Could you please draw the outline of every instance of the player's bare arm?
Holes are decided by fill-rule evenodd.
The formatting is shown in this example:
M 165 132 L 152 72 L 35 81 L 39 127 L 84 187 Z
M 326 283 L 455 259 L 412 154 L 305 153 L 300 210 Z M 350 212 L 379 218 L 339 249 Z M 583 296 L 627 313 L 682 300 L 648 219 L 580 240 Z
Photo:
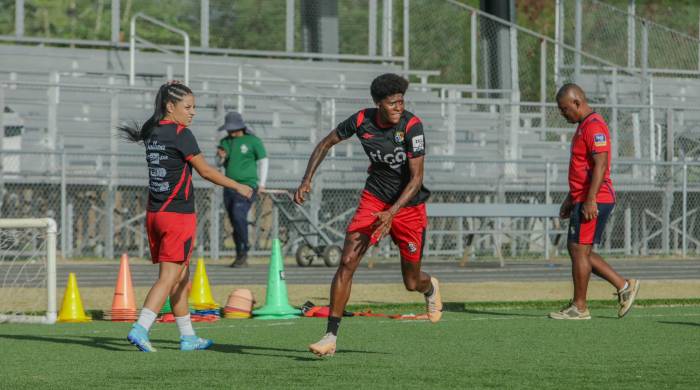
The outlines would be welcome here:
M 410 180 L 402 192 L 398 200 L 388 210 L 376 213 L 377 219 L 375 231 L 373 235 L 379 240 L 390 230 L 393 218 L 418 192 L 422 186 L 424 173 L 424 156 L 420 156 L 409 160 L 409 164 Z
M 592 220 L 597 216 L 598 212 L 596 198 L 604 179 L 605 171 L 608 166 L 608 152 L 601 152 L 593 155 L 593 167 L 591 181 L 586 200 L 583 204 L 583 215 L 586 220 Z
M 570 193 L 569 193 L 562 203 L 561 207 L 560 208 L 559 217 L 562 219 L 567 219 L 569 218 L 574 205 Z
M 301 183 L 294 195 L 294 201 L 298 204 L 303 204 L 305 200 L 305 195 L 311 191 L 311 183 L 314 175 L 318 167 L 324 159 L 330 149 L 335 145 L 341 142 L 342 138 L 338 134 L 336 130 L 333 130 L 317 144 L 309 159 L 305 173 Z
M 253 191 L 251 187 L 237 182 L 227 177 L 218 170 L 207 163 L 201 153 L 188 160 L 193 167 L 194 167 L 201 177 L 215 184 L 232 189 L 247 198 L 252 197 Z

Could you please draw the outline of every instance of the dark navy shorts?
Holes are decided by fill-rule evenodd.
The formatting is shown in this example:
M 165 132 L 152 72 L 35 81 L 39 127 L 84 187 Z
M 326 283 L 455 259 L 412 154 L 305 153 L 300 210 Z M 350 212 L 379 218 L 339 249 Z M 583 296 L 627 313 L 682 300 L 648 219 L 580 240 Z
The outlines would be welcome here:
M 583 218 L 583 203 L 575 203 L 570 216 L 570 221 L 568 233 L 568 242 L 572 242 L 586 245 L 599 244 L 608 219 L 612 212 L 615 205 L 614 203 L 598 203 L 598 217 L 587 221 Z

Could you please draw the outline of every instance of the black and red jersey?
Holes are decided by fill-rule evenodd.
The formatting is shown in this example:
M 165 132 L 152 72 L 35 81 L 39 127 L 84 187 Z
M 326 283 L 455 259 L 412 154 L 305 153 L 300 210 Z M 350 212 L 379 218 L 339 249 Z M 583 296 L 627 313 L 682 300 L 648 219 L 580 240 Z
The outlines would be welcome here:
M 163 211 L 181 213 L 195 213 L 195 207 L 194 190 L 192 186 L 192 168 L 188 161 L 200 152 L 196 139 L 190 130 L 184 126 L 171 121 L 162 120 L 153 130 L 150 136 L 146 141 L 146 156 L 149 174 L 149 192 L 148 211 L 154 212 Z
M 375 108 L 368 108 L 358 112 L 339 124 L 335 130 L 342 139 L 346 139 L 356 134 L 371 162 L 368 171 L 369 176 L 366 181 L 365 189 L 383 201 L 392 204 L 397 201 L 410 179 L 410 173 L 408 159 L 424 156 L 426 147 L 423 127 L 420 119 L 408 111 L 404 111 L 398 124 L 390 127 L 381 127 L 378 120 L 379 110 Z M 405 206 L 412 206 L 425 202 L 431 193 L 422 185 L 420 190 Z

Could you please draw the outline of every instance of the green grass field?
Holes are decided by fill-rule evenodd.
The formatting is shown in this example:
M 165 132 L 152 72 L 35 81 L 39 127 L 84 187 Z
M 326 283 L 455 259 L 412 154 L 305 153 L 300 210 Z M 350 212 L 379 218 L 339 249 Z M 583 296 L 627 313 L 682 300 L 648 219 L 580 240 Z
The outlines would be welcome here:
M 130 325 L 98 321 L 88 324 L 60 324 L 53 326 L 8 324 L 0 325 L 0 365 L 2 373 L 0 388 L 198 388 L 253 388 L 324 387 L 357 388 L 624 388 L 696 388 L 700 382 L 700 307 L 697 301 L 684 305 L 635 307 L 625 319 L 618 320 L 612 305 L 592 304 L 593 319 L 589 321 L 554 321 L 544 316 L 559 303 L 540 303 L 516 306 L 504 304 L 450 304 L 441 323 L 357 317 L 344 319 L 339 334 L 339 350 L 334 357 L 318 359 L 305 350 L 308 343 L 316 341 L 325 329 L 325 319 L 303 319 L 280 321 L 224 320 L 211 324 L 194 324 L 200 336 L 213 338 L 216 344 L 209 351 L 186 353 L 177 351 L 177 331 L 174 324 L 156 324 L 152 332 L 152 341 L 159 353 L 140 353 L 124 339 Z M 421 306 L 372 307 L 373 311 L 409 313 L 420 312 Z

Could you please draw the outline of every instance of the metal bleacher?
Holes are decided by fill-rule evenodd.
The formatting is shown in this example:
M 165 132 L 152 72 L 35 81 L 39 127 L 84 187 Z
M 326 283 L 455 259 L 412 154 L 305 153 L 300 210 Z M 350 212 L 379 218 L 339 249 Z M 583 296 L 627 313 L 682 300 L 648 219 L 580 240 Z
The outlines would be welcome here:
M 192 57 L 189 83 L 196 93 L 197 115 L 193 128 L 203 151 L 212 156 L 219 136 L 216 131 L 226 110 L 242 110 L 248 123 L 263 140 L 271 157 L 271 182 L 291 186 L 303 172 L 306 161 L 316 142 L 338 123 L 361 108 L 371 106 L 368 87 L 373 77 L 386 72 L 402 73 L 415 80 L 408 94 L 408 109 L 417 113 L 423 120 L 431 154 L 437 157 L 458 156 L 481 159 L 503 159 L 502 130 L 508 120 L 501 108 L 475 100 L 469 105 L 460 96 L 455 100 L 445 99 L 447 86 L 429 84 L 429 78 L 440 73 L 435 71 L 406 71 L 395 65 L 359 63 L 334 63 L 299 60 L 243 58 L 198 55 Z M 111 115 L 116 103 L 119 121 L 143 121 L 151 113 L 155 89 L 167 78 L 180 78 L 182 61 L 172 55 L 148 52 L 138 53 L 136 84 L 129 86 L 128 52 L 114 50 L 2 45 L 0 49 L 0 79 L 5 85 L 5 102 L 24 120 L 25 130 L 22 140 L 25 150 L 64 150 L 85 170 L 109 167 L 109 159 L 93 156 L 119 153 L 118 163 L 119 177 L 135 176 L 134 165 L 143 162 L 132 157 L 142 153 L 141 146 L 115 140 Z M 365 178 L 367 163 L 358 141 L 352 140 L 337 147 L 330 157 L 338 161 L 334 169 L 340 173 L 331 180 L 339 185 Z M 52 141 L 48 135 L 49 103 L 52 87 L 56 95 L 56 139 Z M 435 180 L 449 180 L 453 169 L 442 163 L 436 163 Z M 469 89 L 471 86 L 455 85 L 454 89 Z M 454 132 L 447 132 L 451 121 Z

